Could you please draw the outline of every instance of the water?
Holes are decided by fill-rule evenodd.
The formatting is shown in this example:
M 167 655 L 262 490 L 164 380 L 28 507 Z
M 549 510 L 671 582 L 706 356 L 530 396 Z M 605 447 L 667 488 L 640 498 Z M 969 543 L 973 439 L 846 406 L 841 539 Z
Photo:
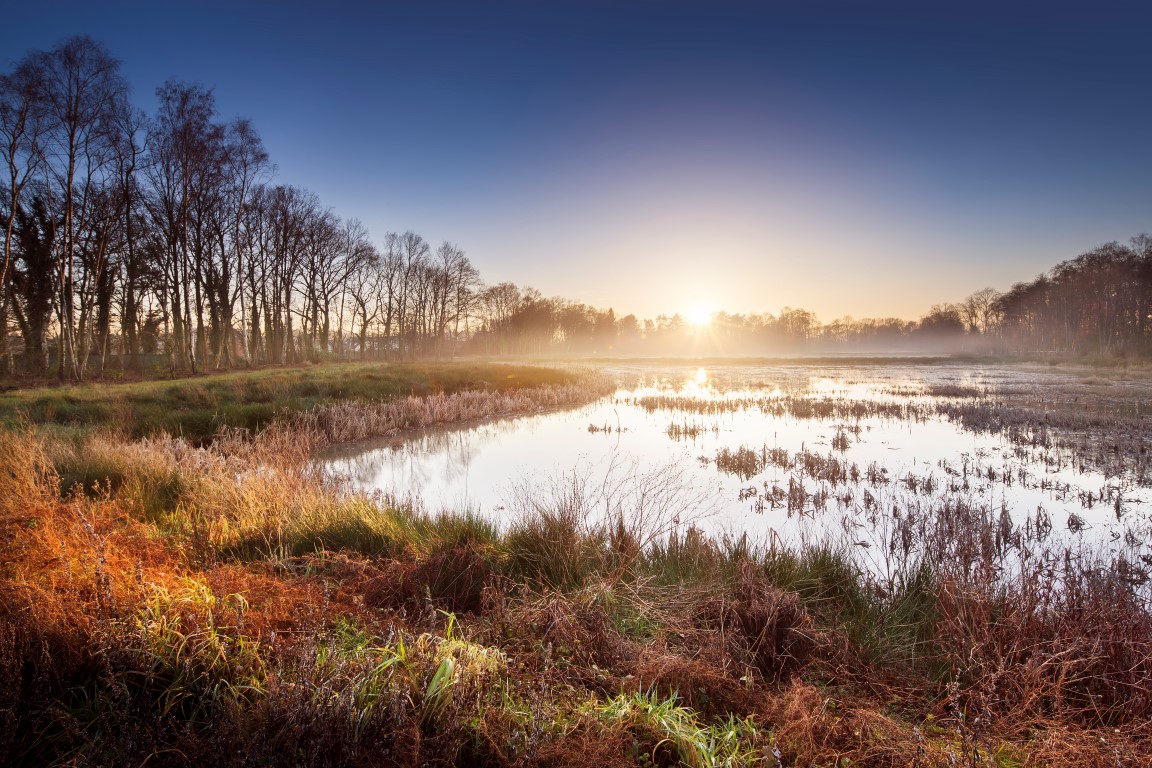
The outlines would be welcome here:
M 574 481 L 618 490 L 629 483 L 662 487 L 669 522 L 692 523 L 713 533 L 749 534 L 752 538 L 810 536 L 814 531 L 840 531 L 865 546 L 877 539 L 875 510 L 925 507 L 946 499 L 1008 515 L 1017 526 L 1043 521 L 1059 535 L 1106 549 L 1148 540 L 1148 515 L 1152 493 L 1145 478 L 1131 469 L 1094 469 L 1082 449 L 965 428 L 936 412 L 941 405 L 983 402 L 1002 396 L 1036 405 L 1141 414 L 1143 391 L 1137 382 L 1111 381 L 1097 391 L 1082 376 L 1049 371 L 949 366 L 618 366 L 605 371 L 621 382 L 616 393 L 582 408 L 447 429 L 428 430 L 376 442 L 344 446 L 323 457 L 328 470 L 360 489 L 416 500 L 430 511 L 470 509 L 504 522 L 525 496 Z

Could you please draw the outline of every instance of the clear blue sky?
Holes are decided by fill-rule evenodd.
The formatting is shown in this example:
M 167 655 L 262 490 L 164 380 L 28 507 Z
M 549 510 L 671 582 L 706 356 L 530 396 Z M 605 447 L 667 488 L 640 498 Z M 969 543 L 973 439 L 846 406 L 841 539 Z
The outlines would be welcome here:
M 279 169 L 277 181 L 309 187 L 341 215 L 361 218 L 378 239 L 388 230 L 414 229 L 435 243 L 448 238 L 464 248 L 487 280 L 530 284 L 545 292 L 650 317 L 700 304 L 732 311 L 775 311 L 786 304 L 814 309 L 824 321 L 841 315 L 917 317 L 935 302 L 954 300 L 986 285 L 1004 289 L 1102 242 L 1152 230 L 1152 15 L 1141 3 L 883 3 L 806 0 L 783 3 L 553 2 L 510 3 L 26 3 L 5 9 L 0 24 L 0 57 L 5 63 L 74 34 L 89 34 L 122 60 L 140 107 L 152 111 L 156 86 L 171 78 L 213 86 L 222 117 L 251 116 Z

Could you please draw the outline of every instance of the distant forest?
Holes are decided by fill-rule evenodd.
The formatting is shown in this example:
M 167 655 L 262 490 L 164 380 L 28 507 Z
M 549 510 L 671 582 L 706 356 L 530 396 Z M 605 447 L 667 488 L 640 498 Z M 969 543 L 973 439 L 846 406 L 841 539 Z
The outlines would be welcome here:
M 133 106 L 119 63 L 102 44 L 78 36 L 49 51 L 32 51 L 0 79 L 0 148 L 3 152 L 0 209 L 4 227 L 0 298 L 0 372 L 81 381 L 87 376 L 159 368 L 179 372 L 321 360 L 409 359 L 472 354 L 767 354 L 825 351 L 959 350 L 1007 353 L 1152 354 L 1152 238 L 1142 234 L 1125 245 L 1110 242 L 1003 293 L 985 288 L 954 304 L 935 306 L 920 320 L 842 318 L 824 324 L 806 310 L 786 308 L 776 314 L 718 314 L 709 326 L 691 326 L 676 314 L 643 321 L 506 283 L 487 285 L 461 248 L 447 241 L 435 247 L 414 232 L 389 233 L 374 241 L 359 220 L 341 218 L 306 189 L 273 183 L 274 165 L 249 120 L 219 121 L 212 92 L 197 83 L 169 82 L 157 89 L 158 111 L 148 116 Z

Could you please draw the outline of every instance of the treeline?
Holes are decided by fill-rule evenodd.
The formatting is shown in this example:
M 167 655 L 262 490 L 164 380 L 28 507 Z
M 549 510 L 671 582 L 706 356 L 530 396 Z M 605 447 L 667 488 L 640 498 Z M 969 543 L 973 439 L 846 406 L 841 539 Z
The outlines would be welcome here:
M 159 356 L 175 372 L 336 356 L 393 354 L 402 357 L 442 354 L 461 337 L 479 286 L 477 273 L 461 250 L 449 242 L 434 249 L 416 233 L 388 234 L 378 248 L 358 221 L 341 219 L 309 191 L 272 182 L 274 167 L 253 126 L 246 120 L 219 121 L 211 91 L 195 84 L 168 82 L 157 90 L 158 110 L 149 116 L 134 108 L 118 62 L 100 43 L 78 36 L 49 51 L 33 51 L 0 80 L 0 133 L 6 174 L 2 184 L 3 264 L 0 279 L 0 357 L 5 368 L 43 375 L 52 365 L 61 379 L 77 381 L 113 366 L 139 370 L 143 354 Z
M 694 326 L 677 314 L 639 322 L 633 314 L 617 319 L 612 309 L 601 310 L 560 299 L 545 299 L 532 289 L 522 292 L 507 283 L 482 293 L 482 321 L 467 342 L 468 349 L 490 353 L 578 353 L 727 355 L 849 351 L 970 352 L 1013 354 L 1050 353 L 1106 355 L 1152 355 L 1152 237 L 1140 234 L 1125 245 L 1112 242 L 1061 264 L 1030 282 L 1015 284 L 1007 293 L 986 287 L 955 303 L 936 305 L 917 321 L 894 318 L 840 318 L 823 324 L 811 311 L 786 307 L 776 314 L 739 314 L 718 312 L 706 326 Z
M 86 37 L 75 37 L 48 51 L 32 51 L 0 78 L 0 217 L 3 223 L 3 262 L 0 266 L 0 371 L 80 381 L 90 374 L 161 366 L 175 372 L 328 359 L 407 359 L 461 354 L 757 354 L 815 349 L 970 349 L 1149 354 L 1152 245 L 1146 236 L 1096 249 L 1004 294 L 985 288 L 957 304 L 937 306 L 918 321 L 843 318 L 824 324 L 807 310 L 786 308 L 778 314 L 719 314 L 705 327 L 688 325 L 678 314 L 642 321 L 505 283 L 485 287 L 463 250 L 448 241 L 435 248 L 415 232 L 390 233 L 375 242 L 358 220 L 340 218 L 310 191 L 273 182 L 274 165 L 249 120 L 220 121 L 211 92 L 197 84 L 169 82 L 157 89 L 158 108 L 149 116 L 133 106 L 119 63 L 104 46 Z
M 1152 354 L 1152 237 L 1140 234 L 1125 245 L 1110 243 L 1061 264 L 1030 282 L 1016 284 L 1006 293 L 997 296 L 993 306 L 993 329 L 1010 350 L 1040 349 L 1099 354 Z

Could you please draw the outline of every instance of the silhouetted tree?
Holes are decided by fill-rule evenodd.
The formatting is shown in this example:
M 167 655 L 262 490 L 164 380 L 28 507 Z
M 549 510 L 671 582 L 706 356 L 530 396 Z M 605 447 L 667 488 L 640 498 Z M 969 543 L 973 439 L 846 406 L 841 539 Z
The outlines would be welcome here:
M 937 339 L 962 336 L 966 327 L 959 304 L 940 304 L 932 306 L 927 314 L 920 319 L 918 329 L 920 333 Z
M 125 111 L 129 89 L 120 74 L 120 64 L 102 45 L 85 36 L 67 39 L 44 58 L 43 88 L 46 149 L 49 205 L 59 208 L 61 221 L 56 240 L 57 319 L 60 333 L 59 378 L 82 379 L 87 362 L 88 339 L 85 333 L 94 304 L 93 295 L 106 263 L 107 233 L 94 220 L 106 212 L 98 204 L 113 184 L 114 128 L 116 117 Z
M 55 241 L 60 222 L 56 220 L 42 197 L 34 197 L 27 208 L 18 207 L 13 230 L 13 264 L 9 274 L 14 314 L 24 345 L 23 357 L 28 370 L 35 375 L 47 372 L 48 363 L 46 336 L 53 312 L 55 293 Z
M 4 215 L 4 234 L 3 261 L 0 265 L 0 363 L 6 371 L 10 367 L 11 353 L 8 337 L 10 290 L 9 281 L 13 259 L 13 240 L 16 221 L 21 212 L 23 192 L 41 168 L 45 160 L 44 142 L 48 127 L 44 86 L 44 80 L 48 64 L 45 53 L 33 52 L 19 62 L 12 73 L 0 75 L 0 149 L 3 153 L 5 176 L 3 207 Z

